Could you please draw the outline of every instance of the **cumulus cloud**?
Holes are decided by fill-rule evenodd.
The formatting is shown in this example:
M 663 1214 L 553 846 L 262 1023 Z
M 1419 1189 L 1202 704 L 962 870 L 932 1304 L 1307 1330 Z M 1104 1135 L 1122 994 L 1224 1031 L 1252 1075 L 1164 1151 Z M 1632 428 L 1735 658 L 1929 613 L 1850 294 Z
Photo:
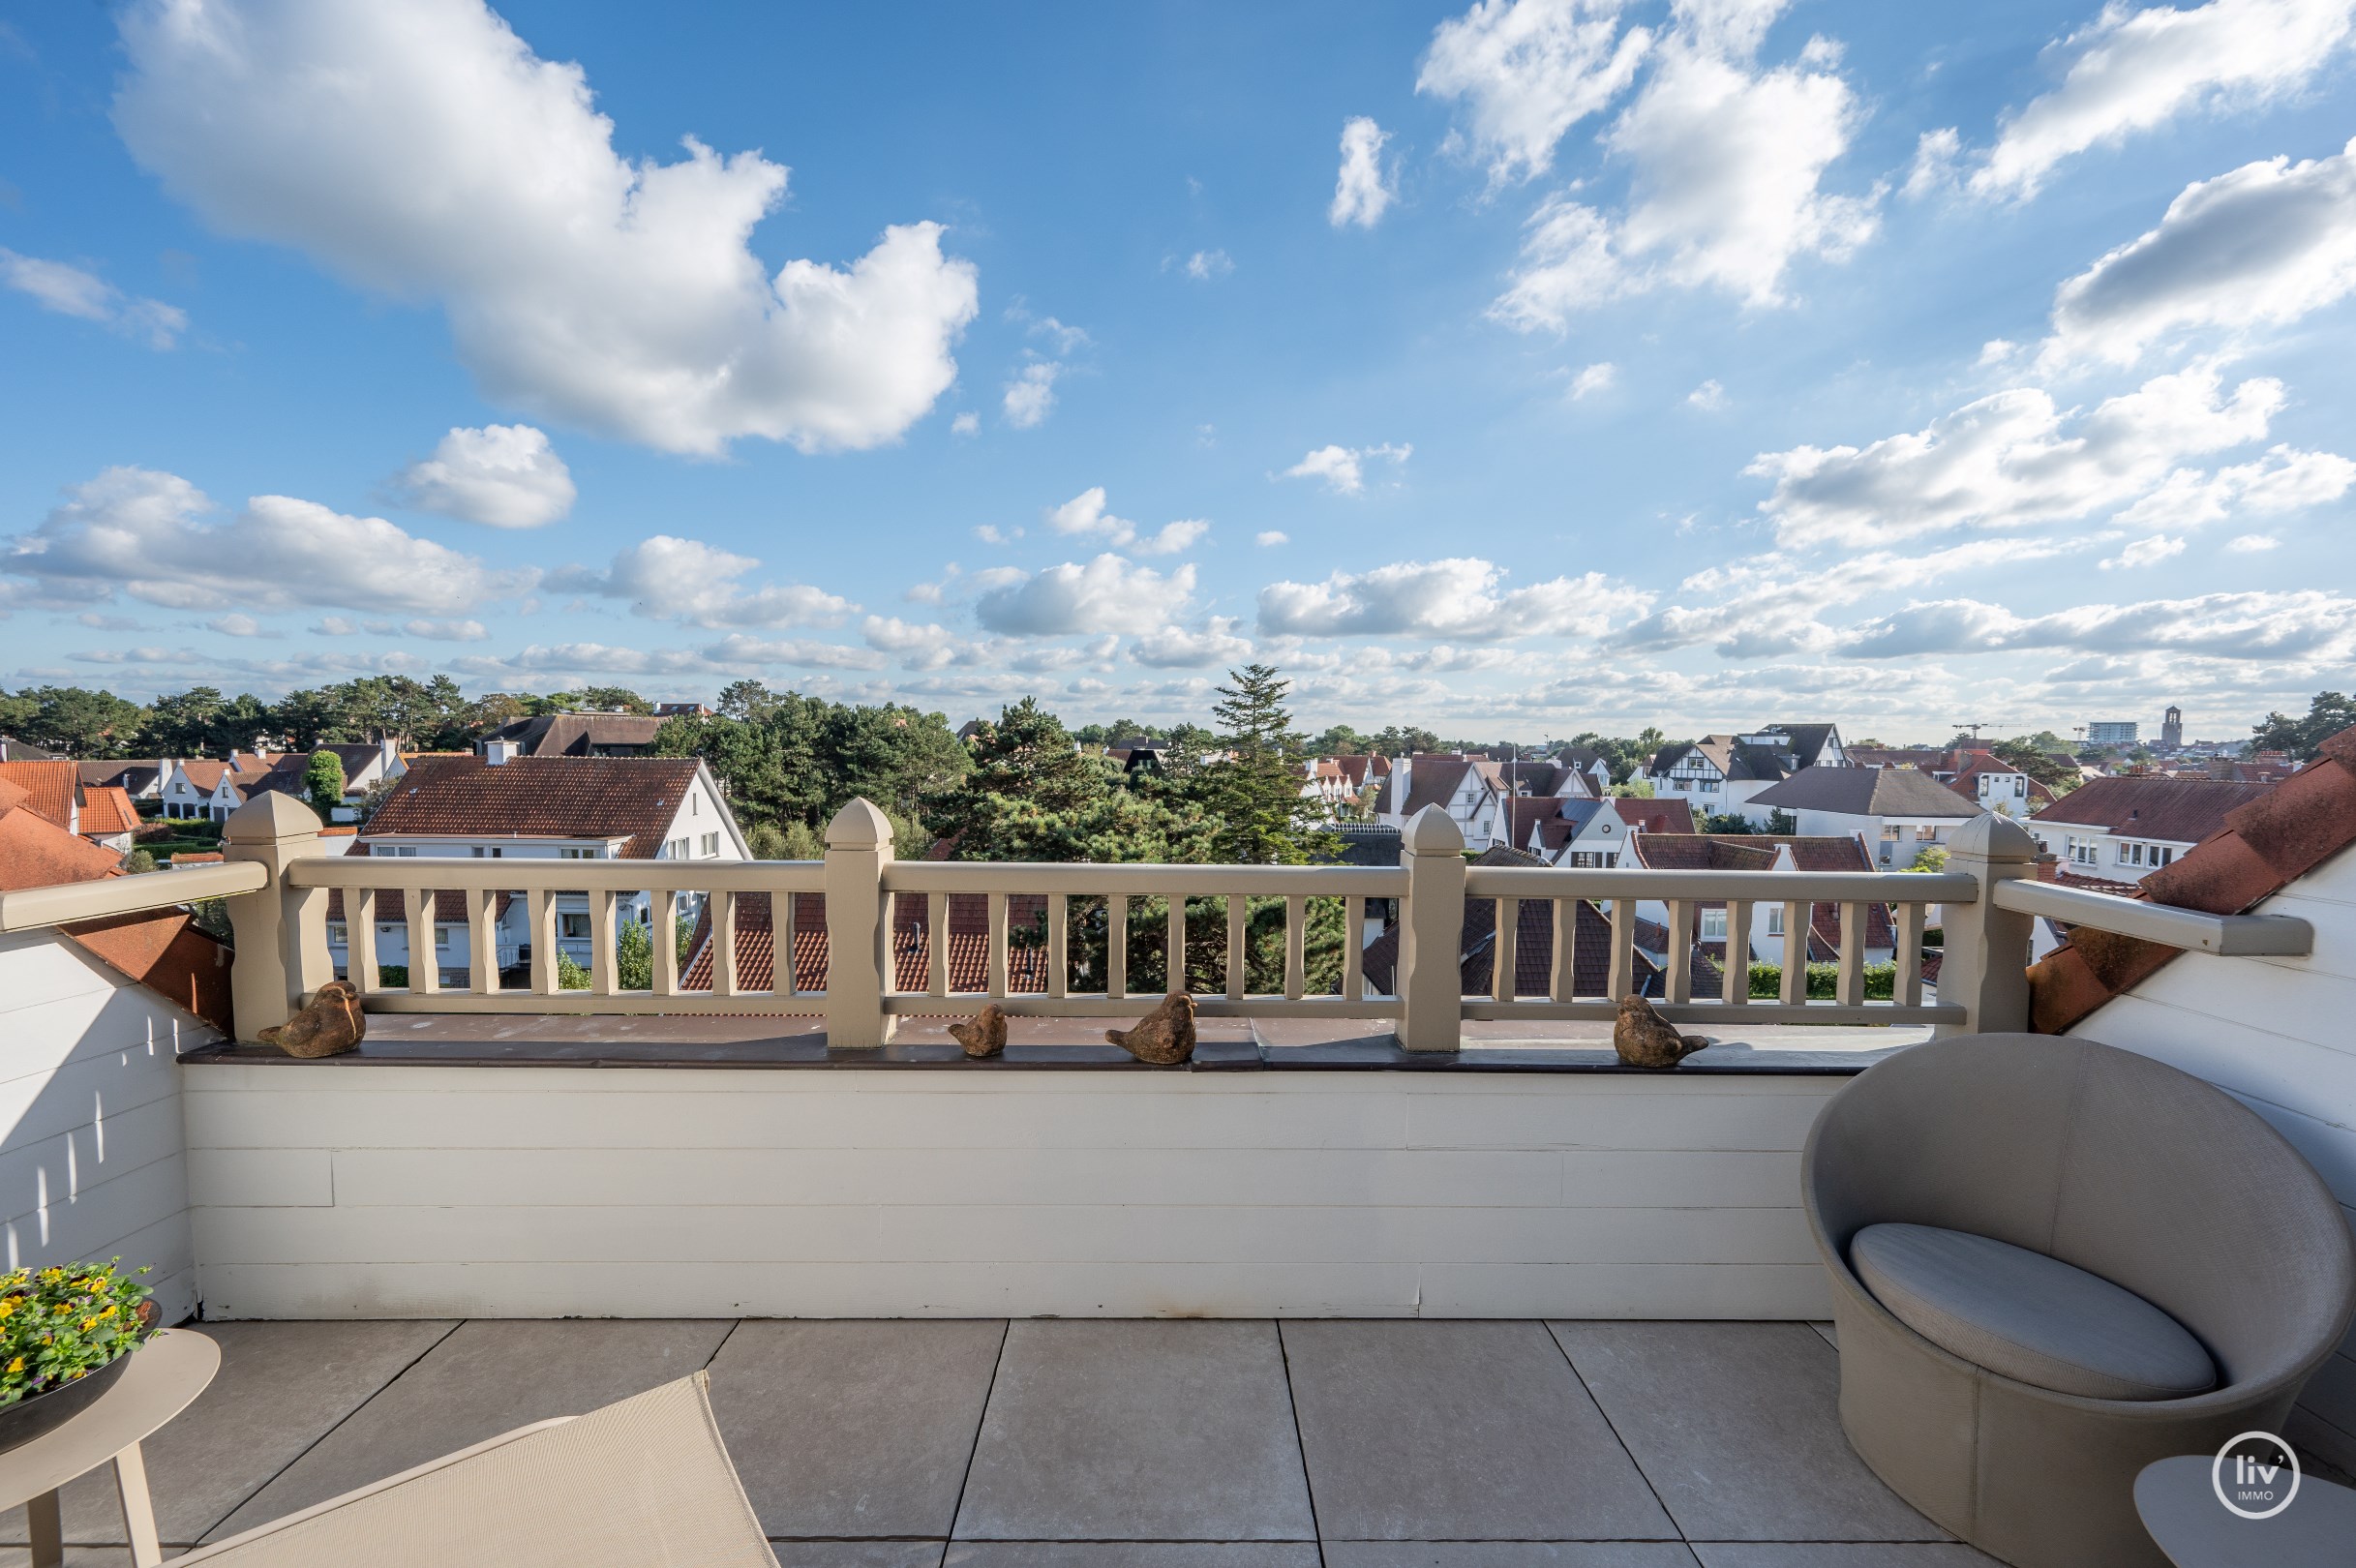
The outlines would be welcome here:
M 1825 171 L 1847 151 L 1863 112 L 1837 70 L 1837 49 L 1814 40 L 1793 63 L 1763 69 L 1754 59 L 1767 24 L 1783 8 L 1779 0 L 1730 6 L 1694 2 L 1677 6 L 1646 83 L 1602 137 L 1605 147 L 1631 167 L 1630 202 L 1616 219 L 1565 194 L 1543 204 L 1526 225 L 1521 263 L 1512 286 L 1491 306 L 1492 317 L 1520 330 L 1561 330 L 1571 315 L 1610 300 L 1662 286 L 1721 288 L 1757 307 L 1783 303 L 1785 272 L 1803 256 L 1843 260 L 1875 231 L 1881 190 L 1847 196 L 1823 190 Z
M 1723 385 L 1713 377 L 1704 381 L 1688 394 L 1685 400 L 1689 406 L 1707 411 L 1714 411 L 1724 407 L 1727 401 Z
M 2214 0 L 2198 8 L 2177 9 L 2157 5 L 2134 11 L 2115 2 L 2060 45 L 2071 60 L 2062 84 L 2006 119 L 1996 143 L 1969 179 L 1970 190 L 1984 196 L 2031 196 L 2059 163 L 2098 145 L 2114 144 L 2197 108 L 2245 106 L 2281 96 L 2305 86 L 2350 37 L 2351 0 Z
M 1568 394 L 1574 402 L 1591 395 L 1609 390 L 1616 384 L 1618 373 L 1616 365 L 1610 362 L 1597 362 L 1585 366 L 1573 376 Z
M 1337 227 L 1352 225 L 1372 228 L 1395 198 L 1395 190 L 1385 177 L 1380 155 L 1388 136 L 1372 117 L 1358 116 L 1345 122 L 1341 137 L 1341 161 L 1336 189 L 1329 210 L 1329 223 Z
M 2230 552 L 2240 554 L 2261 553 L 2279 548 L 2280 544 L 2280 539 L 2270 535 L 2252 533 L 2238 536 L 2228 542 L 2225 548 Z
M 1255 545 L 1261 548 L 1270 548 L 1284 545 L 1289 542 L 1288 534 L 1281 530 L 1270 529 L 1257 532 L 1254 539 Z
M 1107 552 L 1083 564 L 1067 561 L 1031 574 L 1010 569 L 995 577 L 976 602 L 977 619 L 988 630 L 1013 636 L 1034 637 L 1087 633 L 1147 632 L 1182 617 L 1195 588 L 1195 568 L 1189 563 L 1164 574 Z
M 952 435 L 968 437 L 978 435 L 981 428 L 980 414 L 972 410 L 965 410 L 957 413 L 951 420 L 951 427 Z
M 239 613 L 231 613 L 213 618 L 205 622 L 208 628 L 223 635 L 239 638 L 253 638 L 264 635 L 261 624 L 252 617 Z
M 1927 653 L 2062 648 L 2099 654 L 2171 651 L 2240 660 L 2345 656 L 2356 640 L 2356 600 L 2332 591 L 2223 593 L 2126 605 L 2089 605 L 2025 618 L 2002 606 L 1965 598 L 1920 603 L 1865 623 L 1845 645 L 1843 651 L 1861 657 L 1904 657 Z
M 1279 478 L 1308 478 L 1321 481 L 1331 493 L 1352 496 L 1364 493 L 1366 465 L 1371 461 L 1385 460 L 1402 467 L 1412 453 L 1411 443 L 1386 443 L 1376 446 L 1353 449 L 1332 444 L 1309 452 L 1299 463 L 1280 473 Z
M 2336 454 L 2305 451 L 2280 444 L 2250 463 L 2224 467 L 2207 473 L 2186 467 L 2172 471 L 2160 487 L 2117 515 L 2116 522 L 2128 527 L 2195 528 L 2230 518 L 2279 515 L 2338 499 L 2356 483 L 2356 464 Z
M 0 285 L 28 296 L 50 312 L 101 323 L 159 350 L 173 348 L 188 323 L 184 311 L 157 300 L 128 294 L 87 270 L 59 261 L 29 256 L 0 247 Z
M 886 661 L 875 653 L 862 649 L 809 640 L 764 640 L 739 633 L 731 635 L 703 651 L 701 657 L 723 669 L 749 664 L 769 664 L 839 669 L 867 670 L 882 668 Z
M 1059 534 L 1098 539 L 1112 547 L 1149 556 L 1177 554 L 1193 547 L 1209 532 L 1210 523 L 1197 519 L 1176 520 L 1148 534 L 1138 525 L 1108 512 L 1105 488 L 1097 485 L 1043 514 L 1050 528 Z
M 2117 555 L 2100 560 L 2098 565 L 2104 570 L 2127 569 L 2152 565 L 2183 553 L 2187 543 L 2180 537 L 2157 534 L 2128 542 Z
M 1003 416 L 1008 424 L 1017 429 L 1035 428 L 1045 420 L 1055 402 L 1053 386 L 1064 366 L 1054 361 L 1034 361 L 1023 366 L 1004 387 L 1002 399 Z
M 2188 187 L 2172 201 L 2159 226 L 2106 255 L 2057 290 L 2045 358 L 2049 364 L 2086 357 L 2130 365 L 2154 343 L 2200 329 L 2240 329 L 2292 321 L 2356 291 L 2356 139 L 2336 155 L 2292 165 L 2285 157 L 2257 162 Z
M 624 160 L 578 65 L 542 60 L 479 0 L 391 7 L 367 0 L 142 0 L 119 23 L 128 63 L 113 118 L 135 157 L 221 231 L 292 246 L 354 284 L 402 299 L 439 302 L 462 358 L 495 400 L 668 450 L 710 454 L 743 436 L 787 440 L 805 450 L 870 447 L 904 433 L 955 379 L 951 347 L 978 305 L 975 268 L 944 256 L 937 224 L 896 225 L 849 267 L 792 259 L 770 277 L 747 241 L 784 196 L 789 170 L 753 151 L 725 156 L 690 138 L 677 162 Z
M 1617 619 L 1644 612 L 1653 596 L 1591 572 L 1576 578 L 1562 577 L 1514 589 L 1499 590 L 1505 573 L 1490 561 L 1474 557 L 1398 562 L 1355 574 L 1337 571 L 1322 583 L 1279 582 L 1263 588 L 1258 596 L 1258 629 L 1263 636 L 1366 635 L 1423 635 L 1487 641 L 1528 636 L 1596 636 Z
M 759 560 L 694 540 L 657 533 L 618 553 L 606 571 L 575 565 L 549 575 L 550 588 L 628 600 L 634 615 L 710 627 L 832 626 L 840 623 L 859 607 L 842 597 L 800 584 L 766 585 L 749 589 L 738 580 L 761 565 Z
M 567 467 L 539 429 L 524 425 L 492 425 L 481 428 L 453 428 L 438 445 L 434 455 L 408 467 L 396 482 L 397 491 L 406 505 L 497 528 L 529 528 L 556 521 L 568 513 L 578 494 Z
M 1555 147 L 1573 124 L 1605 108 L 1632 79 L 1653 35 L 1644 27 L 1620 31 L 1621 0 L 1478 0 L 1465 15 L 1439 23 L 1419 70 L 1416 91 L 1462 102 L 1469 120 L 1469 150 L 1488 161 L 1493 184 L 1543 174 L 1551 167 Z
M 1253 650 L 1250 642 L 1236 633 L 1236 618 L 1213 617 L 1199 629 L 1190 630 L 1174 626 L 1161 628 L 1132 640 L 1129 656 L 1138 664 L 1154 668 L 1193 668 L 1232 663 L 1247 658 Z
M 35 582 L 53 598 L 105 602 L 117 588 L 137 600 L 176 609 L 340 607 L 367 611 L 449 612 L 527 592 L 538 579 L 535 571 L 495 571 L 479 559 L 410 534 L 384 519 L 350 517 L 312 501 L 281 496 L 255 496 L 235 518 L 218 525 L 199 521 L 215 507 L 199 490 L 175 474 L 133 467 L 114 467 L 80 485 L 32 531 L 7 539 L 0 570 Z
M 1863 446 L 1803 447 L 1760 456 L 1745 471 L 1775 480 L 1775 490 L 1761 505 L 1786 545 L 1865 545 L 1967 527 L 1996 529 L 2079 518 L 2131 501 L 2160 486 L 2186 459 L 2260 439 L 2287 398 L 2280 381 L 2251 377 L 2226 392 L 2215 368 L 2197 367 L 2156 377 L 2083 413 L 2062 410 L 2043 389 L 2014 388 L 1975 401 L 1915 432 L 1888 437 Z M 2283 489 L 2313 483 L 2314 466 L 2285 456 L 2279 464 L 2304 476 Z
M 1183 270 L 1188 277 L 1197 282 L 1206 282 L 1232 272 L 1234 265 L 1227 253 L 1222 250 L 1195 251 L 1183 262 Z

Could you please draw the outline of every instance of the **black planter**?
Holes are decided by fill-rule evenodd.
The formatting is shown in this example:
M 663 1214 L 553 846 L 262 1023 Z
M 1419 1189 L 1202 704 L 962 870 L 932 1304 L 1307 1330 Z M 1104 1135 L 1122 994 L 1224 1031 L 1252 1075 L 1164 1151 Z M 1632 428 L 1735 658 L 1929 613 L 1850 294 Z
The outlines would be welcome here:
M 132 1357 L 128 1351 L 101 1369 L 33 1397 L 0 1407 L 0 1453 L 15 1449 L 52 1431 L 94 1402 L 118 1379 Z

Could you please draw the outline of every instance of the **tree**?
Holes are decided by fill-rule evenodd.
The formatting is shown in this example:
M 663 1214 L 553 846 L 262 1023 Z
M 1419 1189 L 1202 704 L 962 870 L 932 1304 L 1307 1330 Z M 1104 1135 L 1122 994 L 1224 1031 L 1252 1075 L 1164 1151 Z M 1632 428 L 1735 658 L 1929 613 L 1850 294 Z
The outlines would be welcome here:
M 1284 703 L 1290 686 L 1272 666 L 1254 663 L 1228 674 L 1233 685 L 1215 688 L 1221 700 L 1213 708 L 1225 756 L 1201 770 L 1197 797 L 1213 819 L 1217 858 L 1222 861 L 1255 864 L 1295 864 L 1331 856 L 1331 837 L 1319 831 L 1328 815 L 1322 803 L 1302 794 L 1301 748 Z
M 112 758 L 127 755 L 130 742 L 136 740 L 145 710 L 108 691 L 73 687 L 45 686 L 27 689 L 18 696 L 26 701 L 16 732 L 35 745 L 79 758 Z
M 2294 760 L 2304 763 L 2315 758 L 2323 741 L 2341 731 L 2356 725 L 2356 702 L 2338 691 L 2323 691 L 2313 698 L 2307 715 L 2295 718 L 2279 711 L 2270 712 L 2263 723 L 2253 727 L 2253 739 L 2245 746 L 2246 755 L 2267 750 L 2286 751 Z
M 334 808 L 343 804 L 347 782 L 342 760 L 334 751 L 321 748 L 313 752 L 308 761 L 303 774 L 305 794 L 311 804 L 324 817 Z
M 1373 740 L 1346 724 L 1334 724 L 1309 743 L 1309 751 L 1317 756 L 1372 755 Z
M 1390 725 L 1365 740 L 1370 753 L 1393 758 L 1440 749 L 1438 738 L 1435 732 L 1420 727 Z
M 1909 872 L 1923 873 L 1934 873 L 1943 871 L 1947 868 L 1949 851 L 1946 845 L 1931 844 L 1920 849 L 1913 861 L 1902 869 Z
M 1795 814 L 1781 807 L 1770 810 L 1764 831 L 1769 835 L 1794 836 L 1797 834 L 1797 823 Z
M 2057 796 L 2076 788 L 2083 780 L 2074 764 L 2052 754 L 2038 743 L 2036 737 L 2021 737 L 2009 740 L 1993 742 L 1987 749 L 2000 761 L 2044 785 Z
M 1750 817 L 1735 812 L 1706 812 L 1699 829 L 1701 832 L 1716 834 L 1749 834 L 1760 831 Z
M 543 712 L 581 711 L 610 711 L 640 715 L 651 715 L 652 704 L 634 690 L 619 685 L 590 685 L 555 694 L 543 700 Z

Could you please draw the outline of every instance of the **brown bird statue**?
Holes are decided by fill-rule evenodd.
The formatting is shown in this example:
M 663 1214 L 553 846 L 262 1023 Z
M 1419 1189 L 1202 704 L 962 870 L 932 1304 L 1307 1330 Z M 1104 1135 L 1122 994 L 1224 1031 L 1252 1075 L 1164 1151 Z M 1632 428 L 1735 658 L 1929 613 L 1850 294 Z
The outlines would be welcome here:
M 948 1024 L 948 1033 L 958 1041 L 969 1058 L 982 1059 L 999 1056 L 1004 1052 L 1008 1040 L 1008 1018 L 1003 1009 L 994 1003 L 987 1005 L 967 1022 Z
M 1157 1009 L 1130 1030 L 1106 1030 L 1106 1040 L 1120 1046 L 1140 1061 L 1156 1065 L 1173 1065 L 1190 1061 L 1195 1045 L 1195 1009 L 1191 994 L 1170 992 Z
M 1682 1058 L 1704 1048 L 1710 1042 L 1703 1037 L 1682 1035 L 1642 996 L 1631 994 L 1620 1001 L 1613 1035 L 1616 1049 L 1623 1064 L 1644 1069 L 1660 1070 L 1675 1069 Z
M 365 1018 L 356 989 L 345 980 L 332 980 L 319 988 L 312 1002 L 282 1025 L 265 1028 L 258 1033 L 260 1042 L 279 1046 L 296 1058 L 324 1058 L 353 1050 L 365 1035 Z

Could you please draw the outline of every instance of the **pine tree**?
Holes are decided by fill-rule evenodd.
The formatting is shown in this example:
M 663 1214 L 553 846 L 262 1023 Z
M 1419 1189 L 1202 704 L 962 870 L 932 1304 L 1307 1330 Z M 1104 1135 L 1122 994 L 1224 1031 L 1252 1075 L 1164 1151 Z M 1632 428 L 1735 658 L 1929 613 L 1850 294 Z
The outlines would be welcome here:
M 1317 831 L 1328 816 L 1321 802 L 1303 797 L 1302 750 L 1285 705 L 1290 684 L 1272 667 L 1255 663 L 1228 674 L 1233 685 L 1219 687 L 1214 712 L 1225 755 L 1201 771 L 1199 786 L 1201 801 L 1213 817 L 1215 857 L 1224 862 L 1295 864 L 1331 854 L 1331 835 Z

